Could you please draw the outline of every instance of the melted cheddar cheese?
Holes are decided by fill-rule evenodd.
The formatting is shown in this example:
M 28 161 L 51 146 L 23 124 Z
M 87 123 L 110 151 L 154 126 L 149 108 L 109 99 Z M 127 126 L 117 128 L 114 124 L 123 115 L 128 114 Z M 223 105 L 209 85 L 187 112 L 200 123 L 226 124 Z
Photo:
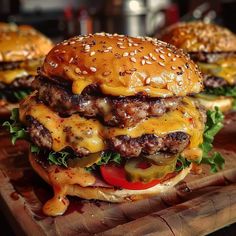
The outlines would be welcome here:
M 55 165 L 51 165 L 47 170 L 50 184 L 53 186 L 54 194 L 53 198 L 52 198 L 45 203 L 43 207 L 43 211 L 46 215 L 55 216 L 63 214 L 66 210 L 69 204 L 69 201 L 66 196 L 67 194 L 67 190 L 70 185 L 78 184 L 83 187 L 90 186 L 94 184 L 96 179 L 95 178 L 92 174 L 88 172 L 83 168 L 66 168 L 68 169 L 61 168 Z
M 220 77 L 227 81 L 230 85 L 231 85 L 235 84 L 236 80 L 236 57 L 231 57 L 223 59 L 216 61 L 216 62 L 211 64 L 209 63 L 198 63 L 200 70 L 205 73 Z
M 174 111 L 169 112 L 160 117 L 150 118 L 142 121 L 134 127 L 126 128 L 107 127 L 102 125 L 99 121 L 92 119 L 87 119 L 82 117 L 77 114 L 74 114 L 67 118 L 62 118 L 56 113 L 42 103 L 36 103 L 34 95 L 30 95 L 21 105 L 20 110 L 20 118 L 24 123 L 25 116 L 30 115 L 42 124 L 50 132 L 53 141 L 52 148 L 55 151 L 59 151 L 68 146 L 72 147 L 75 150 L 82 148 L 88 149 L 92 153 L 103 151 L 106 147 L 106 140 L 119 135 L 127 135 L 133 138 L 146 134 L 155 134 L 159 137 L 172 132 L 182 131 L 190 135 L 190 141 L 189 148 L 194 148 L 199 146 L 202 142 L 202 136 L 204 128 L 204 124 L 201 120 L 201 116 L 192 99 L 187 97 L 183 99 L 183 103 Z
M 32 61 L 22 62 L 19 66 L 19 68 L 7 70 L 0 71 L 0 82 L 2 82 L 6 84 L 10 84 L 17 78 L 30 75 L 35 76 L 37 73 L 37 69 L 40 65 L 41 64 L 41 60 L 36 60 Z

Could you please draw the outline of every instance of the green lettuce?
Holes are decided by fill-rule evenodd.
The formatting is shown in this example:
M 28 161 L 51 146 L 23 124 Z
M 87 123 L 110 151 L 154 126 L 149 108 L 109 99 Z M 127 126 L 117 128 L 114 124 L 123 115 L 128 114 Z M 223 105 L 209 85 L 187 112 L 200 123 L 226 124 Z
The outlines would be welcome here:
M 11 140 L 13 144 L 15 144 L 17 140 L 22 139 L 27 139 L 28 137 L 28 136 L 27 132 L 25 128 L 19 120 L 19 110 L 18 108 L 14 108 L 12 111 L 10 119 L 10 121 L 5 121 L 3 124 L 3 126 L 7 128 L 9 131 L 11 135 Z
M 224 159 L 220 153 L 216 152 L 212 153 L 214 137 L 220 130 L 223 126 L 222 122 L 224 118 L 223 114 L 222 113 L 217 106 L 213 111 L 208 110 L 207 113 L 207 119 L 204 132 L 203 138 L 203 142 L 200 146 L 203 152 L 203 156 L 201 162 L 202 163 L 208 164 L 211 166 L 211 170 L 212 172 L 216 172 L 224 167 Z
M 211 88 L 206 88 L 205 92 L 206 94 L 210 94 L 220 96 L 229 96 L 236 97 L 236 86 L 221 86 L 223 87 Z

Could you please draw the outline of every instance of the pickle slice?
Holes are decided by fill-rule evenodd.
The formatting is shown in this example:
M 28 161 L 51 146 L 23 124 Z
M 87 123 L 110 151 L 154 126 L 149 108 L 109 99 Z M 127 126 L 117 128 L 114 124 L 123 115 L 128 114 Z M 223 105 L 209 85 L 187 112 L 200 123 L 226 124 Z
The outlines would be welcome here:
M 177 155 L 169 155 L 162 153 L 158 153 L 156 154 L 145 156 L 145 158 L 149 160 L 154 163 L 152 164 L 161 165 L 167 165 L 173 163 L 171 162 L 176 162 Z
M 124 168 L 126 172 L 127 179 L 132 182 L 149 182 L 155 179 L 161 178 L 165 176 L 166 174 L 174 172 L 176 166 L 177 158 L 175 158 L 175 160 L 170 163 L 166 165 L 157 165 L 146 159 L 134 158 L 130 159 L 126 163 Z
M 98 153 L 93 153 L 89 155 L 82 158 L 78 158 L 70 159 L 68 162 L 68 166 L 71 167 L 78 167 L 82 168 L 89 167 L 98 162 L 101 158 L 101 152 L 96 152 Z

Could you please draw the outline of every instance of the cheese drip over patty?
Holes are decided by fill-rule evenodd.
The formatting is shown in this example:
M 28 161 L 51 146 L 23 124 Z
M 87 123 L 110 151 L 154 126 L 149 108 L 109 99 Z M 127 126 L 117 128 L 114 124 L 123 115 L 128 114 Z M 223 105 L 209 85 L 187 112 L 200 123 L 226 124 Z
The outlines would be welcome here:
M 89 119 L 82 117 L 78 114 L 74 114 L 69 117 L 65 118 L 60 117 L 58 114 L 42 103 L 37 103 L 35 99 L 38 94 L 34 93 L 26 99 L 20 106 L 20 117 L 21 121 L 25 122 L 25 117 L 30 116 L 37 120 L 40 123 L 47 129 L 48 129 L 52 137 L 52 149 L 57 152 L 68 146 L 75 150 L 82 148 L 88 149 L 92 153 L 106 150 L 106 140 L 119 135 L 126 135 L 132 138 L 140 137 L 145 134 L 154 134 L 158 136 L 163 136 L 169 133 L 181 131 L 190 135 L 190 142 L 188 148 L 191 149 L 198 147 L 202 143 L 203 139 L 204 124 L 200 113 L 193 99 L 187 97 L 183 98 L 183 102 L 176 110 L 166 113 L 160 117 L 152 117 L 142 121 L 133 127 L 125 128 L 109 127 L 105 126 L 95 119 Z

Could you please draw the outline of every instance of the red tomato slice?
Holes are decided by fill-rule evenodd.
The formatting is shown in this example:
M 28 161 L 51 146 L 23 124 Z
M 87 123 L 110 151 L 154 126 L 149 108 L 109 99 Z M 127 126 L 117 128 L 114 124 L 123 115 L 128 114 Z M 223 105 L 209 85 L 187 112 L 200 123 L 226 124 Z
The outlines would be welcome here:
M 125 171 L 123 167 L 124 166 L 119 166 L 108 164 L 110 165 L 102 165 L 100 168 L 103 179 L 109 184 L 113 186 L 120 187 L 125 189 L 136 190 L 141 190 L 150 188 L 160 183 L 162 179 L 155 179 L 148 183 L 136 182 L 130 182 L 126 180 Z

